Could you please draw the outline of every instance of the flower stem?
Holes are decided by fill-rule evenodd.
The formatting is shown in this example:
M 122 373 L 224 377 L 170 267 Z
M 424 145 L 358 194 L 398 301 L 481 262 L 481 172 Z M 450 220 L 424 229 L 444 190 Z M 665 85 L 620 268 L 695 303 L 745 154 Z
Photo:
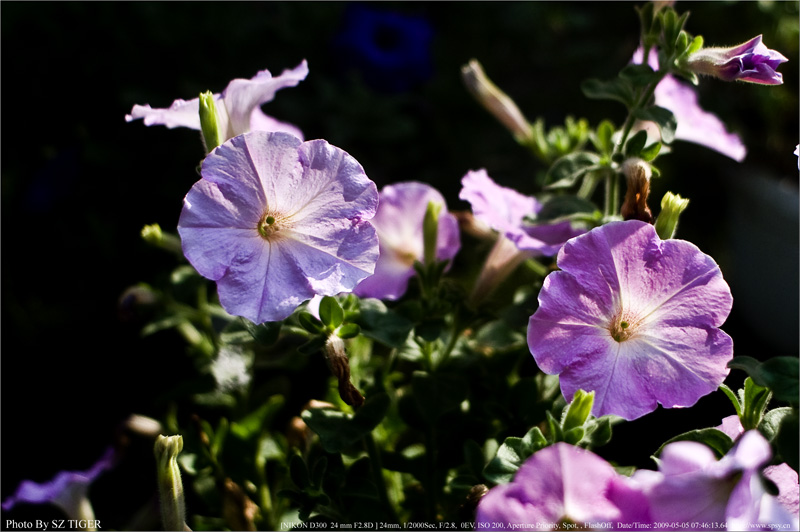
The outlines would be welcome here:
M 387 494 L 387 488 L 385 480 L 383 476 L 383 470 L 379 452 L 372 433 L 368 432 L 363 438 L 364 444 L 366 448 L 370 461 L 373 479 L 377 489 L 379 498 L 381 503 L 384 507 L 387 517 L 391 522 L 395 523 L 399 522 L 396 514 Z

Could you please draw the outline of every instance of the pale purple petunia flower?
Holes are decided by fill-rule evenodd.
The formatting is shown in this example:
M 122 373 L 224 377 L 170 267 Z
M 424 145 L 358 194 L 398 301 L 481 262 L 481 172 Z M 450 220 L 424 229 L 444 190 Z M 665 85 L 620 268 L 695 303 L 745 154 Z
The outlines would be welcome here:
M 428 204 L 432 202 L 441 206 L 438 222 L 437 249 L 436 258 L 441 261 L 453 259 L 460 247 L 460 237 L 457 219 L 447 211 L 445 199 L 437 190 L 427 184 L 416 182 L 404 182 L 384 187 L 380 192 L 377 212 L 371 222 L 377 231 L 379 239 L 380 257 L 375 268 L 375 273 L 360 283 L 353 291 L 357 296 L 393 300 L 398 299 L 406 292 L 409 280 L 416 273 L 413 267 L 414 261 L 422 261 L 424 255 L 423 224 Z
M 762 42 L 762 36 L 759 35 L 737 46 L 725 48 L 719 47 L 703 48 L 689 56 L 686 62 L 687 68 L 695 73 L 710 75 L 726 81 L 742 81 L 760 84 L 774 85 L 783 84 L 782 75 L 775 70 L 782 63 L 788 61 L 786 57 L 774 50 L 768 49 Z
M 675 133 L 675 139 L 690 142 L 701 145 L 716 151 L 739 162 L 743 161 L 747 152 L 746 148 L 737 134 L 728 132 L 723 122 L 715 115 L 702 109 L 699 104 L 697 94 L 692 87 L 679 81 L 673 75 L 666 75 L 657 86 L 654 93 L 655 104 L 672 112 L 676 118 L 677 126 Z M 656 51 L 651 51 L 648 58 L 648 64 L 656 71 L 659 67 Z M 656 138 L 660 138 L 657 128 L 653 122 L 647 122 L 646 130 Z M 633 63 L 642 63 L 643 50 L 641 47 L 634 52 Z
M 525 222 L 525 217 L 537 215 L 542 210 L 542 205 L 536 198 L 523 195 L 512 189 L 497 185 L 488 175 L 485 169 L 470 171 L 462 178 L 462 189 L 458 197 L 470 203 L 475 217 L 516 244 L 519 250 L 531 252 L 531 256 L 541 255 L 548 256 L 556 254 L 563 244 L 571 238 L 585 231 L 581 229 L 573 229 L 569 221 L 552 224 L 529 224 Z
M 278 77 L 273 77 L 268 70 L 259 71 L 251 80 L 235 79 L 230 82 L 223 92 L 214 94 L 219 129 L 225 140 L 249 131 L 282 131 L 303 139 L 303 133 L 294 125 L 279 121 L 263 113 L 260 106 L 274 99 L 276 92 L 281 89 L 295 86 L 308 75 L 308 63 L 304 60 L 292 70 L 284 70 Z M 168 108 L 153 109 L 148 105 L 135 105 L 130 114 L 126 116 L 126 122 L 143 118 L 145 126 L 156 125 L 163 125 L 169 128 L 182 127 L 200 130 L 199 97 L 189 100 L 178 99 Z
M 632 480 L 649 499 L 653 522 L 674 522 L 697 523 L 705 529 L 727 530 L 762 530 L 770 527 L 791 529 L 797 526 L 797 520 L 779 504 L 777 498 L 767 493 L 759 474 L 761 470 L 771 457 L 770 445 L 757 430 L 745 432 L 726 456 L 718 461 L 709 447 L 697 442 L 681 441 L 666 445 L 660 456 L 659 471 L 639 470 L 632 476 Z
M 185 256 L 201 275 L 217 282 L 220 303 L 229 312 L 257 323 L 283 320 L 301 303 L 315 295 L 334 295 L 352 290 L 361 280 L 373 273 L 378 256 L 378 238 L 369 221 L 374 215 L 379 201 L 376 187 L 353 157 L 323 140 L 302 141 L 286 133 L 250 132 L 227 141 L 206 157 L 202 166 L 202 179 L 195 184 L 186 196 L 178 227 Z
M 93 509 L 87 497 L 89 486 L 105 471 L 114 466 L 116 458 L 113 448 L 109 447 L 99 460 L 86 471 L 61 471 L 50 481 L 42 483 L 25 480 L 21 482 L 14 494 L 5 500 L 2 504 L 3 511 L 9 511 L 19 504 L 52 504 L 62 509 L 70 519 L 94 519 Z
M 763 471 L 765 477 L 772 481 L 778 489 L 777 501 L 791 514 L 796 518 L 800 515 L 800 484 L 798 484 L 798 473 L 785 463 L 768 466 Z M 721 425 L 716 428 L 726 434 L 734 441 L 741 436 L 745 432 L 738 415 L 732 415 L 722 419 Z
M 732 296 L 717 264 L 692 243 L 676 239 L 660 240 L 652 225 L 635 220 L 609 223 L 567 242 L 558 255 L 557 263 L 560 270 L 546 276 L 539 297 L 539 307 L 529 321 L 528 345 L 540 369 L 548 374 L 559 374 L 561 390 L 568 402 L 578 389 L 596 392 L 592 414 L 598 416 L 613 414 L 631 420 L 653 411 L 659 402 L 666 408 L 691 406 L 701 397 L 717 389 L 729 372 L 726 364 L 732 357 L 732 339 L 719 329 L 731 310 Z
M 627 479 L 619 475 L 609 463 L 591 452 L 565 443 L 556 443 L 533 454 L 518 470 L 512 482 L 494 487 L 481 499 L 477 508 L 477 530 L 545 530 L 564 529 L 561 525 L 564 521 L 590 528 L 616 528 L 619 523 L 649 522 L 649 509 L 647 500 Z

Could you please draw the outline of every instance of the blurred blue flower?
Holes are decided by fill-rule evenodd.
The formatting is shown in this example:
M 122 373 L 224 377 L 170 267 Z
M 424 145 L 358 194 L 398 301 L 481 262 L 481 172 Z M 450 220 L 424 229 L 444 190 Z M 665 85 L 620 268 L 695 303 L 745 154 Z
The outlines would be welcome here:
M 377 89 L 400 92 L 408 89 L 428 79 L 432 73 L 430 46 L 434 32 L 427 19 L 421 16 L 403 14 L 387 10 L 377 9 L 361 4 L 349 4 L 344 14 L 344 27 L 334 41 L 342 55 L 343 62 L 362 71 L 366 82 Z

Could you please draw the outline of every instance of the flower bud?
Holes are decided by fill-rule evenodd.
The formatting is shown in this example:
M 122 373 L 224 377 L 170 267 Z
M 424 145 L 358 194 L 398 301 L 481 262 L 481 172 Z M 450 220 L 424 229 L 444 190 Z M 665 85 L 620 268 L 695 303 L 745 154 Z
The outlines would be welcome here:
M 655 229 L 658 235 L 662 239 L 668 239 L 673 238 L 677 227 L 679 216 L 688 207 L 689 200 L 680 197 L 668 191 L 663 197 L 661 203 L 661 211 L 655 223 Z
M 157 472 L 163 528 L 168 531 L 189 530 L 185 523 L 185 509 L 184 496 L 180 470 L 176 459 L 183 447 L 182 435 L 166 437 L 160 434 L 154 446 L 154 450 L 157 466 Z
M 141 236 L 145 242 L 153 246 L 158 247 L 171 252 L 176 253 L 183 258 L 183 256 L 180 239 L 173 234 L 163 232 L 159 224 L 153 224 L 151 225 L 145 225 L 141 231 Z
M 626 178 L 627 188 L 625 199 L 621 209 L 621 214 L 624 220 L 635 219 L 649 223 L 652 223 L 652 214 L 647 204 L 647 198 L 649 194 L 650 179 L 652 174 L 652 170 L 649 164 L 645 161 L 639 158 L 629 158 L 622 165 L 621 169 L 623 174 Z
M 775 72 L 779 65 L 789 60 L 778 52 L 767 48 L 762 42 L 762 36 L 760 35 L 740 45 L 727 48 L 717 47 L 703 48 L 689 55 L 686 59 L 681 61 L 681 66 L 694 73 L 714 76 L 725 81 L 741 81 L 771 85 L 778 85 L 783 83 L 782 74 Z
M 202 135 L 204 144 L 206 148 L 206 153 L 210 153 L 215 148 L 224 142 L 225 138 L 221 133 L 218 122 L 216 107 L 214 100 L 214 95 L 209 90 L 199 95 L 199 112 Z
M 439 215 L 442 209 L 442 205 L 429 200 L 423 222 L 424 264 L 428 265 L 432 264 L 436 261 L 438 237 L 438 225 Z
M 468 64 L 463 66 L 461 70 L 463 80 L 470 93 L 513 134 L 516 140 L 522 144 L 528 144 L 533 142 L 533 137 L 531 126 L 513 100 L 489 80 L 478 60 L 472 59 Z

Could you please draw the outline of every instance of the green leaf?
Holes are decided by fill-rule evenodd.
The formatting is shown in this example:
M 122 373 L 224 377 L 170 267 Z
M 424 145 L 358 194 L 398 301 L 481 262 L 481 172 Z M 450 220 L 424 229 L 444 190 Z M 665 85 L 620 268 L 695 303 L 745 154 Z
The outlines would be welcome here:
M 344 317 L 343 309 L 336 298 L 331 296 L 326 296 L 321 299 L 319 310 L 320 321 L 330 330 L 334 330 L 342 324 Z
M 291 459 L 289 466 L 291 481 L 301 490 L 305 490 L 311 486 L 308 469 L 306 464 L 302 457 L 298 454 L 294 454 Z
M 621 78 L 616 78 L 608 81 L 604 81 L 596 79 L 591 79 L 584 81 L 581 85 L 581 89 L 585 96 L 590 99 L 607 99 L 621 102 L 629 109 L 633 106 L 635 98 L 634 90 L 631 83 Z
M 647 131 L 641 130 L 627 140 L 624 152 L 627 157 L 640 157 L 640 154 L 643 149 L 647 139 Z
M 386 393 L 382 392 L 368 397 L 364 403 L 353 416 L 331 408 L 316 408 L 307 410 L 302 413 L 302 418 L 313 431 L 318 434 L 325 450 L 330 453 L 338 453 L 359 440 L 371 431 L 382 421 L 389 407 L 390 399 Z
M 797 405 L 800 392 L 799 372 L 798 357 L 774 357 L 762 363 L 752 357 L 741 356 L 732 358 L 727 367 L 745 370 L 757 385 L 768 387 L 773 393 L 773 397 L 778 400 Z
M 798 411 L 794 407 L 792 414 L 783 418 L 780 424 L 779 430 L 774 442 L 779 455 L 786 463 L 796 471 L 798 471 L 798 459 L 800 456 L 800 451 L 798 443 L 798 435 L 800 428 L 798 421 Z
M 741 417 L 742 410 L 740 401 L 735 393 L 726 384 L 720 385 L 720 389 L 729 399 L 732 403 L 735 409 L 737 416 Z
M 361 326 L 361 330 L 364 335 L 384 345 L 398 349 L 403 347 L 414 325 L 412 321 L 393 310 L 387 308 L 384 303 L 376 299 L 363 299 L 360 303 L 360 316 L 356 321 Z
M 765 413 L 760 424 L 759 423 L 758 429 L 769 441 L 773 441 L 779 432 L 780 426 L 783 421 L 794 414 L 794 409 L 790 407 L 780 407 L 771 410 Z
M 640 157 L 648 162 L 653 161 L 657 157 L 660 152 L 662 145 L 660 142 L 655 142 L 640 151 Z
M 705 444 L 712 449 L 719 459 L 729 451 L 733 444 L 731 438 L 723 432 L 715 428 L 706 428 L 689 431 L 674 437 L 663 443 L 654 456 L 659 457 L 665 446 L 671 443 L 679 441 L 693 441 Z
M 745 430 L 749 430 L 757 428 L 761 422 L 766 407 L 771 397 L 771 393 L 769 389 L 763 386 L 756 384 L 751 377 L 747 377 L 744 383 L 744 391 L 742 405 L 742 411 L 741 422 Z
M 345 323 L 339 327 L 336 331 L 337 336 L 343 339 L 353 338 L 359 335 L 361 331 L 361 329 L 359 325 L 355 323 Z
M 546 188 L 565 188 L 574 185 L 577 180 L 590 171 L 599 168 L 600 157 L 596 154 L 591 152 L 574 152 L 558 159 L 549 170 L 546 175 L 545 182 L 550 184 Z
M 322 322 L 310 313 L 304 311 L 298 313 L 298 320 L 301 327 L 310 333 L 315 334 L 322 333 L 324 330 L 324 326 Z
M 513 437 L 506 438 L 494 457 L 486 466 L 483 471 L 484 477 L 491 482 L 501 484 L 510 482 L 521 465 L 534 453 L 547 445 L 547 441 L 538 427 L 533 427 L 523 438 Z
M 590 139 L 597 150 L 602 154 L 608 156 L 613 152 L 614 147 L 614 143 L 612 139 L 615 129 L 613 123 L 608 120 L 603 120 L 598 126 L 595 132 L 590 135 Z
M 649 65 L 643 64 L 629 64 L 620 71 L 619 76 L 623 79 L 631 83 L 635 87 L 645 87 L 657 79 L 658 75 Z
M 675 131 L 677 127 L 677 120 L 672 112 L 664 108 L 656 106 L 651 106 L 646 108 L 634 110 L 633 115 L 640 120 L 655 122 L 659 126 L 661 133 L 661 139 L 664 144 L 671 144 L 675 138 Z

